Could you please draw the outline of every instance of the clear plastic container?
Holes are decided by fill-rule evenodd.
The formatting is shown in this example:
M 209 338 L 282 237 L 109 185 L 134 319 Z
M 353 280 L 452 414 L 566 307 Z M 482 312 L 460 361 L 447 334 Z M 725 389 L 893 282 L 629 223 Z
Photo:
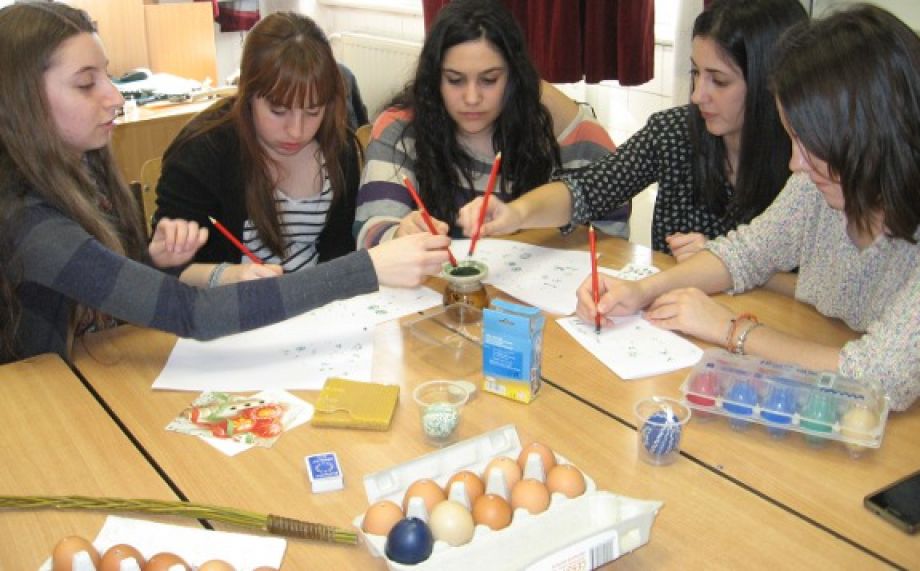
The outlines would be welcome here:
M 584 473 L 586 489 L 582 495 L 570 499 L 560 493 L 554 493 L 547 511 L 534 515 L 521 508 L 516 509 L 509 527 L 495 531 L 484 525 L 476 525 L 471 542 L 455 547 L 439 540 L 435 542 L 432 554 L 426 561 L 413 565 L 405 565 L 387 559 L 385 553 L 386 537 L 362 531 L 363 514 L 352 520 L 362 541 L 374 556 L 383 557 L 391 570 L 435 570 L 440 571 L 482 569 L 548 570 L 553 569 L 589 569 L 605 564 L 647 543 L 654 518 L 661 507 L 661 502 L 634 499 L 598 490 L 592 478 Z M 443 487 L 453 474 L 465 470 L 481 473 L 489 462 L 499 456 L 517 458 L 522 449 L 515 427 L 508 425 L 476 437 L 468 439 L 386 470 L 365 476 L 364 483 L 369 505 L 384 499 L 400 503 L 408 486 L 419 479 L 430 478 Z M 565 458 L 556 453 L 557 463 L 569 464 Z
M 830 372 L 816 372 L 793 365 L 780 364 L 753 357 L 733 354 L 721 349 L 709 349 L 687 377 L 681 387 L 685 402 L 693 409 L 704 412 L 704 416 L 719 415 L 727 417 L 733 429 L 743 431 L 762 424 L 771 436 L 782 439 L 797 431 L 812 446 L 821 447 L 832 441 L 843 443 L 852 456 L 859 456 L 866 448 L 880 448 L 889 410 L 889 400 L 878 382 L 873 380 L 855 380 Z

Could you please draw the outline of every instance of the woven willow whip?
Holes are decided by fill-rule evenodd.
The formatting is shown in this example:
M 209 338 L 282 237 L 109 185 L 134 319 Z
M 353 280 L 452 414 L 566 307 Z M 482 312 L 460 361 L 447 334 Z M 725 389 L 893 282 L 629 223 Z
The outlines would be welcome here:
M 79 496 L 0 496 L 0 509 L 45 509 L 126 512 L 176 516 L 219 521 L 251 530 L 257 530 L 284 537 L 316 540 L 334 543 L 357 544 L 356 534 L 349 530 L 272 515 L 265 515 L 237 509 L 185 502 L 144 499 L 101 498 Z

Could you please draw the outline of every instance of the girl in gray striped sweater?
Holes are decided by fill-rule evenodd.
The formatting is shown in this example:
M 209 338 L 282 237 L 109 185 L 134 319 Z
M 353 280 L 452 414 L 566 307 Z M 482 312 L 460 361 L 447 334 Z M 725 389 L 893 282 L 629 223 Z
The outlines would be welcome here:
M 415 286 L 446 262 L 449 238 L 422 234 L 365 252 L 352 253 L 307 271 L 268 279 L 249 279 L 281 274 L 279 266 L 259 266 L 225 274 L 224 278 L 251 280 L 205 290 L 183 283 L 162 269 L 179 274 L 208 237 L 208 231 L 183 220 L 163 220 L 157 225 L 151 242 L 145 245 L 135 204 L 118 175 L 109 147 L 116 115 L 124 100 L 106 74 L 107 58 L 87 13 L 59 3 L 28 3 L 0 8 L 0 145 L 0 363 L 49 351 L 68 357 L 74 335 L 90 327 L 117 319 L 204 340 L 270 324 L 338 299 L 376 290 L 378 285 Z

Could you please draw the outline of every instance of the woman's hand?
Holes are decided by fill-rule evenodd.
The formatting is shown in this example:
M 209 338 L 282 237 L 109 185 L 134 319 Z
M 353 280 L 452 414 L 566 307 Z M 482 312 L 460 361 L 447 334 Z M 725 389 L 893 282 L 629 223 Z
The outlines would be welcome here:
M 421 233 L 431 233 L 420 211 L 416 210 L 403 217 L 396 232 L 393 237 L 401 237 Z M 449 224 L 432 217 L 431 220 L 438 234 L 445 235 L 449 232 Z
M 486 213 L 480 233 L 480 237 L 495 235 L 504 235 L 512 233 L 520 229 L 522 222 L 520 215 L 511 204 L 507 204 L 493 195 L 488 202 Z M 472 237 L 476 232 L 482 207 L 484 201 L 483 197 L 478 197 L 468 203 L 459 210 L 457 223 L 465 236 Z
M 673 255 L 676 259 L 678 263 L 682 262 L 703 249 L 707 242 L 707 238 L 703 234 L 695 232 L 689 233 L 681 233 L 677 232 L 666 237 L 666 241 Z
M 428 276 L 439 274 L 444 263 L 448 261 L 447 249 L 450 244 L 450 238 L 444 235 L 433 235 L 426 231 L 425 233 L 418 233 L 385 242 L 368 250 L 376 272 L 380 285 L 399 287 L 415 287 L 424 282 Z
M 197 222 L 180 219 L 161 218 L 158 223 L 148 247 L 148 251 L 154 266 L 158 268 L 166 268 L 180 266 L 186 264 L 192 260 L 196 252 L 206 243 L 208 236 L 208 228 L 200 227 Z
M 697 288 L 682 288 L 670 291 L 658 297 L 647 309 L 644 316 L 648 321 L 661 328 L 680 331 L 716 345 L 723 346 L 726 342 L 726 335 L 734 314 L 729 308 L 717 302 Z
M 644 291 L 640 281 L 626 281 L 602 274 L 598 275 L 599 302 L 595 306 L 592 288 L 592 279 L 589 275 L 579 287 L 577 291 L 578 304 L 576 310 L 577 316 L 587 323 L 594 323 L 595 315 L 599 313 L 602 317 L 601 324 L 612 324 L 614 316 L 625 316 L 634 314 L 641 310 L 646 304 Z

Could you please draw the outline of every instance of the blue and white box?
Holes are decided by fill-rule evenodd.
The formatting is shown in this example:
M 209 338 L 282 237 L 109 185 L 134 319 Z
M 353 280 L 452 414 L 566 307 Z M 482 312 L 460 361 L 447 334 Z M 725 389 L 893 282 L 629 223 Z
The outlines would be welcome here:
M 541 386 L 541 367 L 543 334 L 545 319 L 541 311 L 537 308 L 510 303 L 502 300 L 495 300 L 483 313 L 483 358 L 484 390 L 528 404 L 537 396 Z
M 313 493 L 319 493 L 331 491 L 340 490 L 344 488 L 344 483 L 343 476 L 337 456 L 335 452 L 327 452 L 306 456 L 305 461 Z

